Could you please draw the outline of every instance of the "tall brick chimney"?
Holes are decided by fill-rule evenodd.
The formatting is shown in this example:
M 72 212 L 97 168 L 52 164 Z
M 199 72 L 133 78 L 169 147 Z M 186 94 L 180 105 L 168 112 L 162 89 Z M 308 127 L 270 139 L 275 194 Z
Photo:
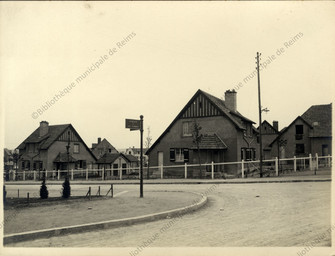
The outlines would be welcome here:
M 41 121 L 40 124 L 39 132 L 39 136 L 42 137 L 48 134 L 49 127 L 49 123 L 46 121 Z
M 278 131 L 279 126 L 278 121 L 273 121 L 273 126 L 276 131 Z
M 235 112 L 237 112 L 237 107 L 236 96 L 237 92 L 234 90 L 227 90 L 225 93 L 225 106 L 229 109 Z

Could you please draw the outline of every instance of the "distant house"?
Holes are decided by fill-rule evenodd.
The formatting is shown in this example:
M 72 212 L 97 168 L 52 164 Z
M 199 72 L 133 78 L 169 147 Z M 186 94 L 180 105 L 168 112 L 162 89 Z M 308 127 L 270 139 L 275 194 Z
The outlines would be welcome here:
M 90 167 L 96 160 L 94 155 L 71 124 L 55 125 L 50 125 L 45 121 L 41 121 L 39 127 L 18 146 L 20 156 L 19 163 L 19 170 L 35 170 L 39 171 L 46 170 L 59 170 L 76 169 Z M 67 147 L 69 144 L 69 154 L 67 154 Z
M 105 179 L 111 179 L 120 177 L 134 173 L 138 173 L 138 169 L 133 169 L 138 167 L 139 163 L 137 158 L 131 155 L 126 155 L 122 153 L 111 153 L 107 152 L 101 157 L 96 162 L 98 169 L 106 169 L 105 175 Z
M 273 122 L 272 126 L 268 121 L 264 120 L 262 123 L 261 128 L 262 139 L 263 159 L 271 159 L 272 157 L 271 151 L 272 149 L 270 145 L 277 137 L 279 133 L 278 128 L 278 121 L 273 121 Z M 258 126 L 257 131 L 259 131 L 259 127 Z
M 125 154 L 127 155 L 131 155 L 137 158 L 138 161 L 140 161 L 140 148 L 136 148 L 133 146 L 134 147 L 130 147 L 126 149 Z M 145 166 L 148 162 L 148 156 L 145 154 L 146 150 L 147 149 L 143 149 L 143 163 Z
M 149 159 L 150 166 L 171 165 L 180 165 L 185 163 L 198 164 L 198 152 L 200 152 L 200 163 L 236 162 L 236 161 L 257 159 L 258 155 L 257 131 L 253 126 L 254 122 L 247 118 L 237 111 L 236 92 L 229 90 L 225 92 L 225 100 L 220 99 L 201 90 L 198 90 L 168 127 L 154 143 L 147 152 Z M 202 138 L 199 144 L 194 143 L 193 138 L 195 123 L 202 128 L 199 132 Z M 224 166 L 224 170 L 229 171 L 229 167 Z M 222 170 L 223 166 L 216 168 Z M 236 172 L 236 167 L 231 169 Z
M 301 157 L 306 157 L 310 154 L 315 155 L 316 153 L 320 156 L 326 156 L 332 153 L 332 104 L 327 104 L 323 105 L 313 105 L 305 112 L 300 116 L 299 116 L 288 126 L 282 129 L 276 138 L 270 144 L 272 157 L 289 158 L 294 156 Z
M 100 137 L 99 137 L 97 141 L 97 143 L 93 143 L 91 149 L 96 158 L 98 159 L 106 153 L 110 153 L 115 154 L 119 152 L 113 147 L 111 143 L 110 143 L 104 138 L 102 141 Z

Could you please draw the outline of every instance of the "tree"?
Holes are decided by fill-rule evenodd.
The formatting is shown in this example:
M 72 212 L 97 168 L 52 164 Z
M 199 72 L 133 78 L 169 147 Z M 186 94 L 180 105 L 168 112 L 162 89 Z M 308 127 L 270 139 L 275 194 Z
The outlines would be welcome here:
M 193 143 L 196 145 L 198 154 L 199 172 L 200 178 L 202 178 L 201 158 L 200 151 L 200 144 L 202 140 L 202 133 L 201 135 L 200 131 L 202 128 L 197 122 L 195 119 L 193 126 L 193 130 L 192 135 L 193 139 Z
M 48 197 L 48 191 L 47 187 L 45 183 L 45 178 L 43 178 L 42 183 L 40 190 L 40 198 L 43 199 L 47 199 Z
M 150 134 L 150 125 L 147 129 L 147 136 L 145 142 L 146 151 L 150 148 L 152 140 L 152 138 Z M 147 162 L 147 179 L 149 179 L 149 162 Z
M 70 184 L 68 177 L 66 177 L 64 182 L 62 186 L 63 186 L 62 197 L 65 198 L 69 198 L 71 193 L 71 189 Z

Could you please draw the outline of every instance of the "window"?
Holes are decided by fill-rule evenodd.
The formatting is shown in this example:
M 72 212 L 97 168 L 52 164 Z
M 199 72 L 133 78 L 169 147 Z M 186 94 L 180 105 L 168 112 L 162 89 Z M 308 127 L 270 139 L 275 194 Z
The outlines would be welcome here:
M 296 134 L 303 134 L 303 125 L 297 125 L 295 126 L 296 128 Z
M 126 175 L 127 168 L 127 164 L 125 163 L 123 163 L 122 166 L 122 175 Z
M 79 153 L 79 144 L 74 144 L 74 153 Z
M 189 150 L 184 148 L 171 148 L 170 151 L 170 161 L 175 162 L 188 162 L 189 160 Z
M 192 136 L 192 122 L 183 122 L 183 136 L 187 137 Z
M 305 152 L 304 144 L 296 144 L 296 154 L 304 154 Z
M 108 149 L 108 152 L 111 153 L 112 151 L 112 149 Z
M 255 160 L 256 158 L 256 152 L 255 148 L 241 148 L 241 160 L 252 161 L 250 160 Z
M 25 167 L 25 163 L 26 162 L 22 161 L 21 166 L 22 169 L 26 168 Z

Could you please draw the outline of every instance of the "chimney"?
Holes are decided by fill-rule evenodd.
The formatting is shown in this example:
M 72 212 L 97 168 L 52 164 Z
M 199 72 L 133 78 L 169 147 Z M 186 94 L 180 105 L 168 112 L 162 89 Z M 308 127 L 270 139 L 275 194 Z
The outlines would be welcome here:
M 42 137 L 48 134 L 49 124 L 47 121 L 41 121 L 40 124 L 39 132 L 39 136 Z
M 234 112 L 237 112 L 237 108 L 236 97 L 237 92 L 234 90 L 230 91 L 232 90 L 227 90 L 225 93 L 225 105 L 226 107 Z
M 273 126 L 276 131 L 278 131 L 278 127 L 279 129 L 278 125 L 278 121 L 273 121 Z
M 101 137 L 98 137 L 98 144 L 102 143 L 101 142 Z

